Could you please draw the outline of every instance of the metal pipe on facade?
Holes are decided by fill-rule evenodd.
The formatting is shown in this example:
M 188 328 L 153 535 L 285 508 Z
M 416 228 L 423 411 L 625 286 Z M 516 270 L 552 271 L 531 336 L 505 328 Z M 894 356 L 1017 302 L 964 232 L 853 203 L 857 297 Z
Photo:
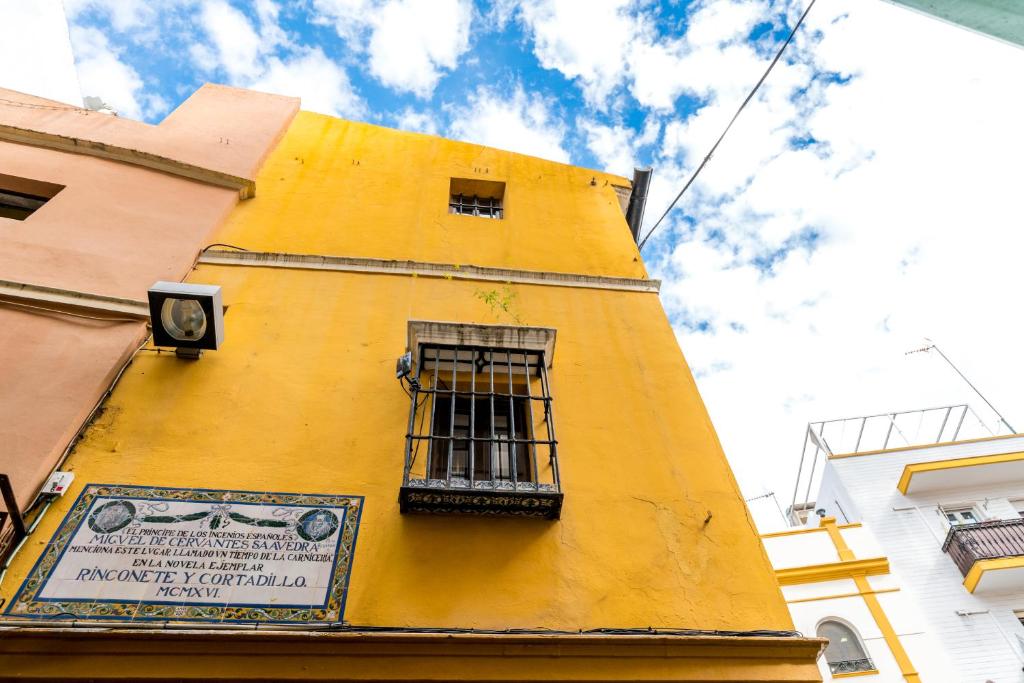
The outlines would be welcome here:
M 37 514 L 25 534 L 8 556 L 2 568 L 0 568 L 0 585 L 2 585 L 4 579 L 14 558 L 38 526 L 45 514 L 52 504 L 56 497 L 51 497 Z
M 635 242 L 639 242 L 639 235 L 643 220 L 650 180 L 653 172 L 651 167 L 645 168 L 635 168 L 634 172 L 631 192 L 626 213 L 626 219 Z

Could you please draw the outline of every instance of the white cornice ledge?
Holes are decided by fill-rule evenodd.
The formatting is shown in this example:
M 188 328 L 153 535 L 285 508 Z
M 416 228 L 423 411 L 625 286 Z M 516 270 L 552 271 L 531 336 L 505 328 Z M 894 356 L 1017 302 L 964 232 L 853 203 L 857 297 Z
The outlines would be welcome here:
M 96 141 L 23 128 L 0 123 L 0 141 L 10 142 L 59 151 L 85 155 L 133 165 L 219 187 L 231 189 L 239 193 L 240 200 L 255 196 L 255 182 L 249 179 L 195 165 L 143 151 Z
M 602 276 L 546 271 L 535 271 L 402 260 L 248 251 L 208 250 L 200 255 L 198 262 L 203 264 L 302 269 L 434 277 L 452 279 L 484 281 L 658 293 L 660 280 Z
M 145 321 L 149 321 L 149 307 L 148 302 L 91 293 L 6 280 L 0 280 L 0 302 L 8 301 L 15 304 L 57 313 L 79 309 L 107 316 L 119 316 Z
M 543 351 L 545 362 L 550 368 L 553 360 L 556 332 L 553 328 L 510 325 L 416 320 L 409 320 L 408 324 L 407 341 L 407 350 L 413 352 L 415 365 L 419 363 L 419 350 L 421 344 L 427 343 L 466 347 L 486 347 L 532 351 Z

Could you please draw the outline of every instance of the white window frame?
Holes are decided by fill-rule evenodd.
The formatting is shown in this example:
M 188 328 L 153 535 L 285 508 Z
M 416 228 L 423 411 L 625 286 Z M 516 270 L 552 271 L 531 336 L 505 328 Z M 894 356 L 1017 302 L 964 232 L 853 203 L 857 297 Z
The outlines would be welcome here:
M 971 503 L 969 504 L 939 505 L 942 517 L 947 526 L 951 527 L 981 522 L 985 520 L 976 504 Z M 965 513 L 970 515 L 971 519 L 964 519 Z M 955 519 L 950 519 L 951 514 Z

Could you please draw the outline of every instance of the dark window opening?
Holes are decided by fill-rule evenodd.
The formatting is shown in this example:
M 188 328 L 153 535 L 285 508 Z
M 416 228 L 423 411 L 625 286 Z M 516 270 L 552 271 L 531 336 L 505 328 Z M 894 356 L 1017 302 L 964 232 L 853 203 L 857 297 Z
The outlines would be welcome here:
M 63 186 L 50 183 L 7 175 L 0 173 L 0 218 L 5 218 L 22 221 L 26 219 L 64 188 Z
M 479 217 L 501 219 L 502 215 L 501 200 L 457 194 L 450 197 L 449 206 L 449 212 L 453 214 L 477 216 Z
M 504 200 L 505 184 L 501 182 L 472 179 L 451 178 L 449 200 L 449 213 L 495 219 L 502 219 L 504 215 Z
M 0 189 L 0 217 L 18 220 L 24 220 L 44 204 L 49 199 L 42 197 L 9 191 Z
M 512 397 L 511 406 L 505 401 L 498 401 L 492 411 L 489 399 L 472 399 L 462 396 L 456 396 L 453 407 L 451 397 L 438 397 L 434 416 L 433 449 L 437 455 L 431 462 L 431 479 L 444 480 L 450 476 L 454 479 L 512 482 L 514 476 L 518 482 L 535 482 L 532 464 L 532 432 L 528 423 L 526 399 L 522 397 Z M 472 461 L 473 476 L 468 472 Z M 470 420 L 475 424 L 470 430 Z

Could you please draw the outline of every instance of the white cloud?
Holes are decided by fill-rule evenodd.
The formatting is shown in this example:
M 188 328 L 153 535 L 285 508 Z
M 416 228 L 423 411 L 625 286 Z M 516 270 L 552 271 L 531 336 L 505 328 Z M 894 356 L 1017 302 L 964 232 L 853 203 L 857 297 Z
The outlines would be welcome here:
M 677 321 L 680 340 L 738 477 L 749 496 L 775 489 L 788 505 L 807 421 L 968 401 L 985 414 L 980 401 L 937 356 L 903 356 L 926 335 L 937 340 L 1010 420 L 1024 423 L 1024 401 L 1015 390 L 1024 374 L 1024 360 L 1015 348 L 1024 326 L 1012 313 L 1019 253 L 1024 247 L 1024 220 L 1015 205 L 1024 140 L 1017 132 L 1024 115 L 1024 91 L 1010 86 L 1024 69 L 1024 51 L 875 0 L 840 0 L 815 6 L 801 34 L 681 204 L 696 223 L 674 221 L 645 252 L 655 275 L 664 279 L 662 300 Z M 738 21 L 715 18 L 707 35 L 685 37 L 708 70 L 688 82 L 708 96 L 710 104 L 685 121 L 666 125 L 647 214 L 650 226 L 709 147 L 767 62 L 736 43 L 717 39 Z M 828 77 L 811 83 L 811 65 L 854 76 L 847 84 Z M 739 2 L 716 2 L 720 16 L 749 16 Z M 807 42 L 814 31 L 821 31 L 820 43 Z M 907 35 L 914 35 L 914 50 L 906 50 Z
M 379 0 L 313 0 L 313 8 L 316 13 L 313 20 L 318 23 L 331 25 L 342 39 L 349 43 L 353 49 L 361 50 L 365 49 L 364 34 L 369 23 L 371 14 L 376 10 L 379 4 Z
M 694 13 L 687 25 L 686 39 L 689 44 L 696 47 L 714 46 L 739 40 L 745 40 L 755 26 L 767 16 L 769 9 L 768 3 L 764 0 L 731 0 L 727 2 L 704 2 Z
M 600 107 L 625 77 L 625 58 L 631 42 L 635 40 L 640 30 L 638 19 L 631 14 L 629 0 L 595 0 L 588 2 L 560 2 L 556 0 L 528 0 L 520 6 L 520 15 L 534 42 L 534 52 L 542 67 L 557 70 L 570 79 L 579 79 L 587 101 Z
M 328 57 L 320 47 L 294 45 L 279 23 L 280 7 L 272 0 L 258 0 L 254 6 L 257 16 L 255 22 L 234 6 L 223 0 L 208 0 L 201 8 L 199 20 L 211 43 L 192 43 L 189 53 L 197 67 L 208 72 L 222 67 L 233 85 L 271 93 L 301 97 L 303 109 L 345 117 L 359 117 L 365 114 L 365 105 L 353 87 L 344 67 Z
M 279 52 L 279 47 L 292 48 L 290 41 L 279 23 L 279 6 L 272 0 L 258 0 L 254 5 L 258 17 L 255 23 L 244 13 L 225 0 L 207 0 L 199 8 L 198 21 L 209 40 L 209 44 L 198 42 L 192 44 L 189 49 L 193 61 L 200 69 L 209 72 L 221 67 L 233 84 L 243 85 L 261 77 L 271 64 L 268 60 Z
M 374 19 L 373 34 L 369 42 L 370 72 L 384 84 L 397 90 L 411 92 L 420 97 L 427 97 L 432 93 L 442 75 L 442 69 L 452 69 L 457 65 L 458 57 L 468 49 L 471 8 L 468 2 L 460 0 L 433 0 L 428 3 L 417 0 L 395 0 L 384 5 Z
M 406 108 L 395 117 L 395 124 L 398 129 L 418 132 L 435 135 L 439 133 L 439 127 L 435 118 L 430 114 L 426 112 L 418 112 L 410 108 Z
M 623 126 L 607 126 L 592 121 L 582 120 L 577 122 L 577 128 L 584 133 L 586 146 L 598 160 L 604 170 L 626 177 L 631 177 L 633 169 L 636 165 L 636 159 L 634 154 L 635 142 L 633 131 Z
M 384 85 L 400 92 L 409 92 L 423 98 L 429 97 L 446 71 L 456 68 L 460 56 L 468 50 L 473 9 L 468 0 L 388 0 L 383 2 L 370 0 L 317 0 L 314 4 L 324 21 L 329 21 L 354 50 L 367 52 L 369 72 Z
M 485 90 L 473 96 L 468 105 L 454 110 L 449 133 L 454 138 L 551 160 L 568 163 L 570 157 L 564 146 L 565 125 L 551 113 L 548 103 L 538 96 L 528 96 L 521 87 L 516 87 L 510 99 L 504 99 L 494 91 Z
M 209 0 L 203 4 L 199 18 L 204 30 L 212 42 L 212 53 L 216 54 L 216 61 L 226 72 L 233 82 L 256 76 L 260 70 L 260 55 L 274 45 L 264 45 L 259 34 L 246 15 L 223 0 Z M 205 54 L 209 55 L 211 51 L 206 49 Z
M 147 115 L 154 115 L 166 108 L 166 103 L 159 97 L 147 96 L 142 92 L 144 84 L 136 71 L 123 61 L 102 32 L 94 28 L 73 27 L 71 31 L 71 38 L 77 58 L 78 75 L 83 95 L 99 97 L 114 108 L 118 113 L 129 118 L 140 119 Z
M 746 42 L 746 38 L 757 24 L 770 18 L 770 8 L 766 0 L 734 0 L 697 3 L 691 8 L 684 36 L 662 35 L 657 29 L 658 17 L 656 9 L 638 0 L 603 0 L 585 3 L 560 2 L 556 0 L 527 0 L 520 6 L 518 15 L 532 40 L 535 55 L 543 68 L 558 70 L 567 78 L 578 82 L 589 105 L 603 111 L 617 104 L 616 94 L 622 86 L 643 107 L 660 111 L 671 111 L 680 96 L 686 94 L 705 97 L 716 94 L 728 97 L 734 93 L 722 92 L 721 83 L 736 83 L 732 73 L 741 72 L 746 80 L 756 77 L 763 59 Z
M 101 12 L 109 16 L 114 29 L 119 32 L 131 29 L 137 29 L 153 22 L 158 12 L 158 5 L 147 0 L 62 0 L 68 16 L 73 23 L 85 12 L 91 10 Z M 166 0 L 162 0 L 161 4 L 166 5 Z
M 325 55 L 320 48 L 314 48 L 293 55 L 283 60 L 277 57 L 271 57 L 266 62 L 262 75 L 247 84 L 250 89 L 278 94 L 302 97 L 302 108 L 311 111 L 352 118 L 359 117 L 365 114 L 365 105 L 353 88 L 344 69 Z

